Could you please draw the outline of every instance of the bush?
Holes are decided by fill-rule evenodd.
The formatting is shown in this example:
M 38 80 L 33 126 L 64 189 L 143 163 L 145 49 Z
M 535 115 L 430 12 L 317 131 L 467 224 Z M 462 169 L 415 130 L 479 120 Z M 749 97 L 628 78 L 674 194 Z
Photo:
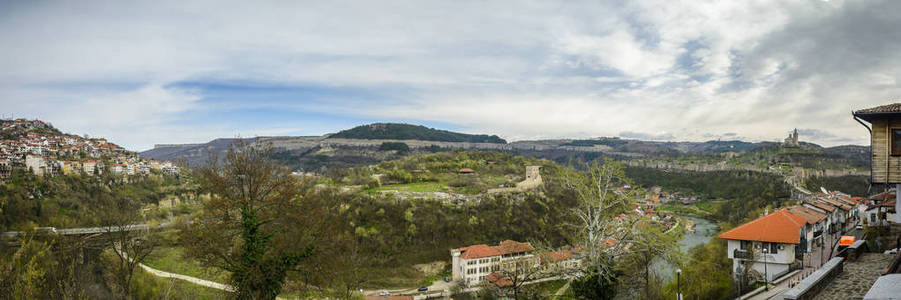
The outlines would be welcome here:
M 379 150 L 382 151 L 390 151 L 407 152 L 411 149 L 409 147 L 406 143 L 400 142 L 384 142 L 380 145 Z

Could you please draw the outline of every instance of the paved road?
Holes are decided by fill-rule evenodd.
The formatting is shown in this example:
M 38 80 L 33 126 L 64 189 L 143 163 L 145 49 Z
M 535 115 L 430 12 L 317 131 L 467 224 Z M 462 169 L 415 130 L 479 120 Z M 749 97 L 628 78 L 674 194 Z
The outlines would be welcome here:
M 35 228 L 35 232 L 44 232 L 62 235 L 79 235 L 103 233 L 110 233 L 124 231 L 134 231 L 147 230 L 151 229 L 151 225 L 147 224 L 131 224 L 133 225 L 119 226 L 96 227 L 78 228 L 57 229 L 54 227 L 39 227 Z M 4 232 L 3 235 L 10 238 L 19 236 L 25 233 L 22 231 L 10 231 L 8 232 Z M 157 224 L 155 228 L 163 228 L 171 226 L 171 222 Z

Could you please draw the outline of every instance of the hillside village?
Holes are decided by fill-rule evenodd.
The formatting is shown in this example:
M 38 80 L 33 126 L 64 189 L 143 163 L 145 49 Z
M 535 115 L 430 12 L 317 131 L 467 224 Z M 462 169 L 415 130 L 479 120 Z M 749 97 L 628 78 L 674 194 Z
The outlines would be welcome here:
M 746 295 L 742 299 L 893 299 L 901 294 L 901 235 L 901 204 L 897 199 L 898 188 L 901 183 L 896 167 L 890 167 L 890 160 L 898 160 L 901 139 L 885 137 L 896 133 L 897 129 L 891 129 L 886 125 L 901 120 L 901 104 L 891 104 L 855 111 L 851 116 L 871 132 L 873 155 L 870 184 L 883 187 L 884 191 L 865 197 L 853 196 L 837 191 L 799 194 L 795 205 L 778 208 L 774 211 L 722 233 L 718 237 L 727 241 L 727 256 L 731 261 L 734 281 L 746 285 L 763 284 Z M 786 141 L 786 145 L 797 146 L 797 134 L 793 133 Z
M 153 170 L 169 174 L 177 174 L 180 169 L 171 162 L 145 159 L 103 138 L 91 138 L 61 133 L 51 125 L 40 120 L 13 119 L 15 120 L 0 120 L 0 159 L 0 179 L 8 177 L 14 169 L 26 170 L 35 174 L 51 176 L 77 174 L 93 175 L 108 172 L 118 175 L 149 175 Z

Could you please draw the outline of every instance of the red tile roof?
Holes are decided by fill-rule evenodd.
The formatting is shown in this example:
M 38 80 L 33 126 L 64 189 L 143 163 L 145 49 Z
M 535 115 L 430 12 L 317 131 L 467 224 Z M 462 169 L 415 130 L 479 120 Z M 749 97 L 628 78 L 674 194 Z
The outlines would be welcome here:
M 498 246 L 490 246 L 482 244 L 459 248 L 461 252 L 461 257 L 465 259 L 471 259 L 488 257 L 493 256 L 498 256 L 508 254 L 534 251 L 534 248 L 531 244 L 527 243 L 518 242 L 510 240 L 507 240 L 500 242 Z
M 460 248 L 461 253 L 461 257 L 465 259 L 471 259 L 502 255 L 499 251 L 494 248 L 484 244 L 480 244 L 467 247 Z
M 470 168 L 463 168 L 456 171 L 459 173 L 474 173 L 474 170 Z
M 571 250 L 559 250 L 557 251 L 550 252 L 547 254 L 547 258 L 551 261 L 556 261 L 573 258 L 573 254 Z
M 757 219 L 737 227 L 718 236 L 724 239 L 756 241 L 795 244 L 799 243 L 801 227 L 806 223 L 806 219 L 791 213 L 786 209 L 780 209 L 770 214 Z
M 833 206 L 837 208 L 839 208 L 846 211 L 851 209 L 852 207 L 849 206 L 844 204 L 839 201 L 822 197 L 818 197 L 817 200 Z
M 531 244 L 527 243 L 523 243 L 510 240 L 505 240 L 495 247 L 492 247 L 497 250 L 502 254 L 507 254 L 523 252 L 529 252 L 534 250 L 534 248 Z
M 836 208 L 832 206 L 823 203 L 817 202 L 805 201 L 803 203 L 815 206 L 816 207 L 824 210 L 828 212 L 832 212 L 836 210 Z
M 883 201 L 896 198 L 895 197 L 895 191 L 888 191 L 876 195 L 871 197 L 870 198 L 870 199 L 879 201 Z
M 870 108 L 862 109 L 855 111 L 854 110 L 854 114 L 867 114 L 882 113 L 886 113 L 901 112 L 901 103 L 892 103 L 894 104 L 889 104 Z
M 499 287 L 501 287 L 512 286 L 513 284 L 512 280 L 511 280 L 505 276 L 497 273 L 493 272 L 486 276 L 486 280 L 490 283 L 494 284 Z
M 815 210 L 809 208 L 802 205 L 796 205 L 798 206 L 788 207 L 790 213 L 800 216 L 806 219 L 807 223 L 814 224 L 818 223 L 826 219 L 828 216 Z

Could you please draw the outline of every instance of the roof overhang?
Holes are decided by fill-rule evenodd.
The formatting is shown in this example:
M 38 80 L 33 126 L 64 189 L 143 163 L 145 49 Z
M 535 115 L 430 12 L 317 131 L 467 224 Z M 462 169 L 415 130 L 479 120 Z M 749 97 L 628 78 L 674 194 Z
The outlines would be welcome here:
M 901 112 L 854 112 L 853 115 L 854 116 L 861 119 L 871 123 L 876 120 L 881 120 L 897 118 L 901 118 Z

